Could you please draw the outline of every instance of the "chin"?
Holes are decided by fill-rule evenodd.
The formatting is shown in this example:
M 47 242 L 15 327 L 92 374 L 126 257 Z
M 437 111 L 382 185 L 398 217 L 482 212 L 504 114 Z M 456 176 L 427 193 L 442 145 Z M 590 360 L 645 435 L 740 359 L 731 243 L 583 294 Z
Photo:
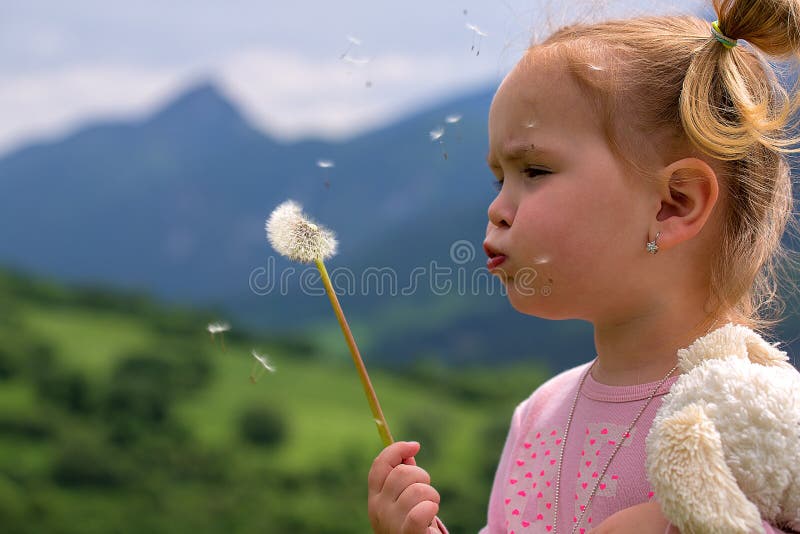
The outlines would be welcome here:
M 538 293 L 531 295 L 524 295 L 514 292 L 513 288 L 508 290 L 508 300 L 512 307 L 517 311 L 523 314 L 543 319 L 554 320 L 562 320 L 571 318 L 568 313 L 554 306 L 555 302 L 552 300 L 552 296 L 545 296 Z

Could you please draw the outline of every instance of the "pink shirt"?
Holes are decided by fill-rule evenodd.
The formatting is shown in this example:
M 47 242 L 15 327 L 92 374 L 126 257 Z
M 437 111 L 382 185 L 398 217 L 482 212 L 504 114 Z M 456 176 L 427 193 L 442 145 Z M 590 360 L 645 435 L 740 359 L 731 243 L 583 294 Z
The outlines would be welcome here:
M 603 475 L 602 471 L 618 442 L 659 382 L 628 386 L 607 386 L 596 381 L 589 375 L 585 380 L 575 411 L 564 451 L 560 490 L 557 533 L 568 534 L 579 521 L 577 533 L 587 533 L 616 511 L 653 499 L 653 492 L 645 473 L 645 440 L 657 410 L 676 377 L 669 378 L 658 390 Z M 568 417 L 581 378 L 589 363 L 564 372 L 546 382 L 515 409 L 490 496 L 487 525 L 480 534 L 500 534 L 547 533 L 553 530 L 557 468 Z M 594 498 L 581 519 L 581 514 L 596 483 L 597 488 Z M 780 532 L 764 523 L 767 534 Z

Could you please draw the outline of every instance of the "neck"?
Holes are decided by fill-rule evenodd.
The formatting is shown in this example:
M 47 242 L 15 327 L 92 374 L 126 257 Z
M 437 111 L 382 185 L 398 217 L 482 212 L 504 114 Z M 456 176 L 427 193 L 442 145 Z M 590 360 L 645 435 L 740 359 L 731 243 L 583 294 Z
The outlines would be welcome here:
M 685 315 L 680 319 L 675 319 L 682 314 L 666 313 L 657 313 L 640 316 L 623 322 L 595 324 L 595 343 L 598 359 L 592 370 L 593 378 L 603 384 L 615 386 L 633 385 L 659 381 L 677 364 L 677 351 L 688 346 L 699 337 L 728 322 L 722 319 L 708 323 L 704 315 Z

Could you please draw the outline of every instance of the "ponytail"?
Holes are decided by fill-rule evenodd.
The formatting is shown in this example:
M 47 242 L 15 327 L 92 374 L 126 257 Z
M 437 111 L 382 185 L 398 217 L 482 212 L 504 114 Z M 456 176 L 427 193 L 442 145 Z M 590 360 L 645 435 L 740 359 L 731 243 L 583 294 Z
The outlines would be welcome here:
M 721 160 L 731 161 L 744 158 L 755 143 L 772 150 L 783 153 L 800 151 L 790 147 L 798 142 L 789 133 L 798 125 L 791 122 L 800 106 L 800 95 L 797 84 L 789 94 L 784 88 L 764 55 L 785 59 L 797 58 L 800 41 L 800 2 L 792 0 L 714 0 L 714 7 L 718 15 L 718 28 L 725 37 L 733 41 L 743 40 L 751 45 L 750 51 L 743 46 L 727 47 L 713 35 L 694 51 L 686 73 L 680 98 L 680 112 L 684 129 L 689 140 L 707 154 Z

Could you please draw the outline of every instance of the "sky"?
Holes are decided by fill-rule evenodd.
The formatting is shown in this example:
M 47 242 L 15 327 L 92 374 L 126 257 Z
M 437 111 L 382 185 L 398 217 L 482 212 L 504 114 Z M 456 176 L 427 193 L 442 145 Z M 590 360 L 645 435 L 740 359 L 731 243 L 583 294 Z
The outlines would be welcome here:
M 534 38 L 546 35 L 549 30 L 583 18 L 628 16 L 679 11 L 697 13 L 708 6 L 695 0 L 656 1 L 612 0 L 579 1 L 529 0 L 405 0 L 399 3 L 380 0 L 191 0 L 139 0 L 135 3 L 110 0 L 0 0 L 0 156 L 29 142 L 60 138 L 84 124 L 100 120 L 130 119 L 147 115 L 193 85 L 213 81 L 245 114 L 256 127 L 279 140 L 307 138 L 344 139 L 384 125 L 418 108 L 472 91 L 497 86 Z

